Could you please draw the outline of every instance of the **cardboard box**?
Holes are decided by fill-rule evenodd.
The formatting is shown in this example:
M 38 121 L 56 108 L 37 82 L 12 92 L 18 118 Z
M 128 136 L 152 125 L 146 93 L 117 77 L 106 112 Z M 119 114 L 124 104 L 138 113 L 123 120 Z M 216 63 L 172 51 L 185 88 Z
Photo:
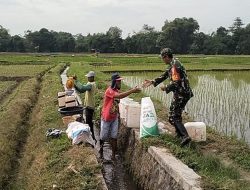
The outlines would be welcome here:
M 66 96 L 65 101 L 66 107 L 72 107 L 77 106 L 77 104 L 76 97 L 74 96 Z
M 66 93 L 64 92 L 58 92 L 58 102 L 59 108 L 65 107 L 66 106 L 65 101 Z

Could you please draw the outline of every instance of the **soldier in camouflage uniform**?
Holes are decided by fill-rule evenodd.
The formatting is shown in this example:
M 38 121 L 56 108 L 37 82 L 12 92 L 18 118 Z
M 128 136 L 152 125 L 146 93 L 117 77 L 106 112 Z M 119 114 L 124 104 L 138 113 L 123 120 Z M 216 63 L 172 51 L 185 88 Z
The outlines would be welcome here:
M 191 97 L 193 97 L 193 93 L 190 87 L 187 75 L 185 69 L 178 59 L 173 58 L 172 50 L 168 48 L 164 48 L 161 52 L 161 57 L 166 64 L 169 64 L 169 66 L 165 72 L 160 76 L 157 78 L 153 80 L 145 80 L 144 85 L 144 87 L 151 86 L 149 85 L 153 84 L 155 88 L 156 86 L 168 78 L 171 80 L 170 84 L 166 86 L 161 86 L 161 90 L 165 91 L 166 93 L 173 92 L 173 99 L 171 103 L 169 115 L 169 122 L 175 127 L 177 135 L 178 136 L 182 139 L 181 145 L 185 145 L 189 143 L 191 140 L 182 122 L 182 113 L 185 107 L 185 106 Z

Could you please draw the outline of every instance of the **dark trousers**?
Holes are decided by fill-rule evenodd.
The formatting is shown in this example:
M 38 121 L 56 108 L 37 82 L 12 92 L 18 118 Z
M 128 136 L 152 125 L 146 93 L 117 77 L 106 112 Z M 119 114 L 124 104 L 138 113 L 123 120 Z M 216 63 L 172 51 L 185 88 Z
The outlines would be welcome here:
M 188 135 L 187 131 L 182 122 L 182 113 L 186 105 L 190 98 L 178 97 L 179 98 L 174 98 L 172 102 L 171 101 L 169 116 L 169 122 L 175 127 L 177 135 L 182 138 L 187 137 Z
M 86 124 L 88 124 L 90 128 L 92 135 L 93 139 L 95 139 L 94 132 L 94 126 L 93 121 L 94 109 L 87 107 L 85 109 L 86 120 Z

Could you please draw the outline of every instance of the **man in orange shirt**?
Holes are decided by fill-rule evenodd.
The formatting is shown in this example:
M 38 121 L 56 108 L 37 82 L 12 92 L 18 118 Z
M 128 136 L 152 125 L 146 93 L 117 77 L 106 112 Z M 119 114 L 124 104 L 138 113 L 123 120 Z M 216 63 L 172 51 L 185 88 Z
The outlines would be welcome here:
M 120 77 L 118 73 L 114 73 L 111 78 L 111 86 L 108 87 L 105 92 L 101 116 L 101 121 L 100 142 L 100 157 L 103 158 L 103 147 L 104 141 L 109 140 L 112 148 L 112 160 L 115 160 L 115 156 L 117 149 L 117 144 L 118 126 L 119 106 L 118 108 L 119 100 L 120 99 L 124 98 L 133 93 L 137 93 L 141 91 L 141 89 L 137 87 L 135 87 L 125 92 L 120 92 L 122 78 Z M 110 139 L 108 138 L 111 137 Z

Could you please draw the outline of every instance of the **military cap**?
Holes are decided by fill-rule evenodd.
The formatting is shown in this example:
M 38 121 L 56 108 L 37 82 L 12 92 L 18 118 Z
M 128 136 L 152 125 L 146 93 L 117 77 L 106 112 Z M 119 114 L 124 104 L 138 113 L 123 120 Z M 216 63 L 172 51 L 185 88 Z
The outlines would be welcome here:
M 165 48 L 161 50 L 160 56 L 163 57 L 168 56 L 172 56 L 173 53 L 171 49 L 169 48 Z

